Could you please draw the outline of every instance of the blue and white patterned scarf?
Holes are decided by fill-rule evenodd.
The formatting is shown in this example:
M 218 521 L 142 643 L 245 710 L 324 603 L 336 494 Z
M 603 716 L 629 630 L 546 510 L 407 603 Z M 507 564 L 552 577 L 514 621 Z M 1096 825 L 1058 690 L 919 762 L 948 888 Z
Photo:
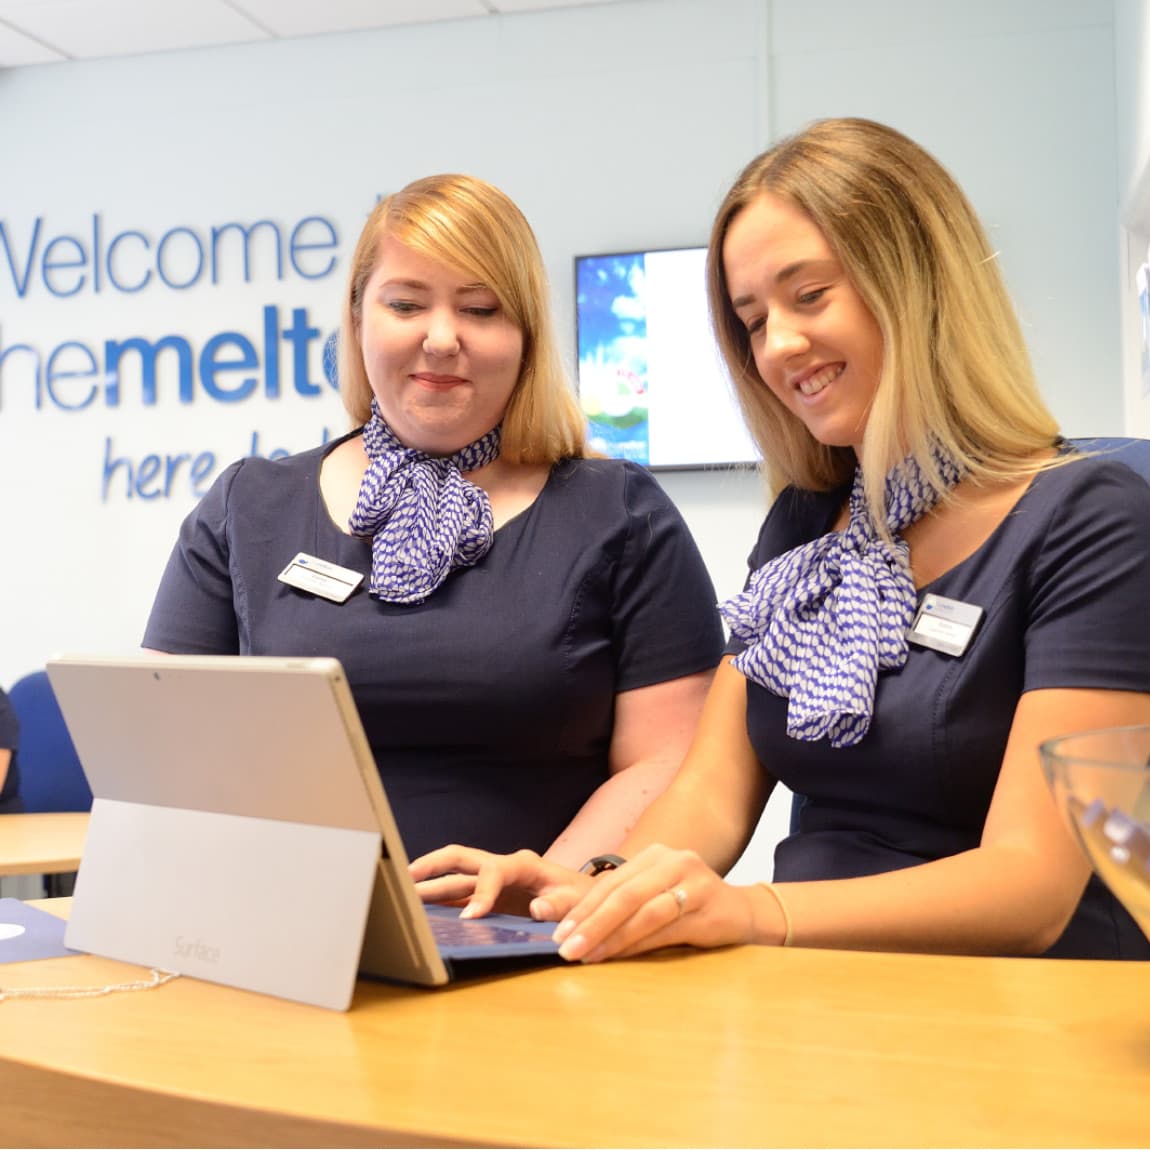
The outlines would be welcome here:
M 370 461 L 348 526 L 354 534 L 373 537 L 369 594 L 392 603 L 413 604 L 426 600 L 455 568 L 473 565 L 487 553 L 493 541 L 493 517 L 487 493 L 462 475 L 495 461 L 500 451 L 500 426 L 449 457 L 436 457 L 403 445 L 384 421 L 373 398 L 371 420 L 364 426 L 364 446 Z
M 856 473 L 850 497 L 850 522 L 844 531 L 832 532 L 774 558 L 752 574 L 747 589 L 719 606 L 734 635 L 749 646 L 734 659 L 734 666 L 748 678 L 781 697 L 788 697 L 787 736 L 806 742 L 827 738 L 834 747 L 853 746 L 865 736 L 871 722 L 878 671 L 900 668 L 908 656 L 906 633 L 916 609 L 917 595 L 909 567 L 909 548 L 899 533 L 934 507 L 940 496 L 911 457 L 887 476 L 885 496 L 886 520 L 894 545 L 879 538 L 865 498 L 861 466 Z M 947 489 L 956 485 L 961 474 L 955 463 L 941 456 L 935 459 Z

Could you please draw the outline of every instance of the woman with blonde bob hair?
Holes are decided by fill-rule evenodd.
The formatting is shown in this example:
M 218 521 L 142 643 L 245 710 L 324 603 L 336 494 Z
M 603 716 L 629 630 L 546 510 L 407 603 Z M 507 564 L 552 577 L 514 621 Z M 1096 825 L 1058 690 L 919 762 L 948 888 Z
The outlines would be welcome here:
M 422 178 L 380 201 L 367 220 L 353 254 L 342 310 L 341 394 L 355 427 L 369 421 L 372 393 L 358 340 L 348 337 L 361 329 L 364 294 L 381 240 L 387 235 L 436 262 L 464 270 L 491 288 L 509 319 L 523 334 L 523 355 L 519 378 L 502 420 L 501 457 L 523 464 L 550 464 L 585 454 L 585 420 L 571 392 L 555 341 L 546 274 L 534 234 L 518 207 L 498 188 L 464 174 Z
M 1118 460 L 1073 453 L 1043 405 L 995 258 L 972 207 L 947 171 L 921 147 L 887 126 L 850 118 L 818 122 L 751 161 L 722 202 L 712 232 L 708 260 L 709 302 L 716 334 L 777 495 L 752 552 L 745 590 L 720 606 L 733 634 L 686 759 L 670 787 L 649 807 L 598 878 L 522 854 L 503 859 L 456 846 L 419 861 L 413 869 L 427 899 L 468 898 L 468 916 L 525 894 L 535 917 L 561 920 L 554 933 L 567 959 L 593 961 L 675 944 L 712 946 L 732 943 L 1114 958 L 1150 958 L 1150 942 L 1091 871 L 1061 819 L 1041 775 L 1037 747 L 1067 732 L 1150 722 L 1150 634 L 1136 625 L 1150 578 L 1150 487 Z M 773 881 L 737 887 L 719 878 L 739 859 L 777 782 L 805 797 L 797 827 L 776 849 Z
M 585 458 L 583 423 L 557 356 L 542 258 L 527 220 L 501 191 L 470 175 L 440 175 L 418 180 L 377 204 L 355 246 L 343 306 L 340 384 L 355 429 L 333 443 L 280 460 L 245 459 L 227 470 L 184 523 L 149 620 L 145 645 L 162 651 L 336 656 L 344 666 L 406 848 L 412 856 L 461 838 L 498 850 L 529 849 L 570 865 L 596 847 L 619 842 L 681 762 L 722 649 L 722 634 L 709 577 L 679 513 L 645 470 L 621 461 Z

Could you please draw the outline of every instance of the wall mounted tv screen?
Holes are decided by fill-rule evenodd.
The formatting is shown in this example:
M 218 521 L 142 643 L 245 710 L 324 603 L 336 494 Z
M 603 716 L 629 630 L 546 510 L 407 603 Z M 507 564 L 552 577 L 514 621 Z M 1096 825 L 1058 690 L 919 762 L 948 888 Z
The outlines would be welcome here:
M 579 398 L 589 422 L 590 446 L 606 455 L 632 460 L 654 469 L 697 468 L 754 463 L 759 455 L 746 428 L 711 330 L 705 295 L 705 247 L 581 256 L 575 258 Z

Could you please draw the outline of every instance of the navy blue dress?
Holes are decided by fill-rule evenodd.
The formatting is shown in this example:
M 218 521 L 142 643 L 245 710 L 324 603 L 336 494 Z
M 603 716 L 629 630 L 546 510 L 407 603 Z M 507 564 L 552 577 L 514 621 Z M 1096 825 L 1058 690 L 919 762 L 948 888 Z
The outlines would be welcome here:
M 18 746 L 19 724 L 15 713 L 4 691 L 0 688 L 0 750 L 16 750 Z M 17 796 L 18 784 L 18 768 L 13 754 L 4 783 L 0 790 L 0 813 L 12 813 L 23 809 Z
M 658 484 L 640 467 L 614 460 L 569 460 L 555 466 L 534 504 L 499 528 L 488 554 L 474 567 L 458 570 L 422 605 L 377 602 L 361 588 L 342 606 L 277 582 L 277 575 L 299 551 L 366 573 L 370 568 L 371 540 L 346 535 L 329 517 L 318 486 L 319 465 L 333 444 L 282 460 L 246 459 L 228 467 L 186 520 L 162 580 L 144 638 L 144 646 L 177 653 L 335 656 L 345 669 L 409 856 L 455 841 L 499 852 L 548 847 L 606 778 L 616 694 L 709 669 L 720 659 L 723 641 L 711 582 L 684 521 Z
M 748 732 L 759 759 L 772 776 L 806 798 L 797 832 L 780 843 L 774 857 L 777 882 L 859 877 L 919 864 L 978 847 L 1017 703 L 1024 691 L 1046 688 L 1095 688 L 1150 692 L 1150 634 L 1145 621 L 1150 578 L 1150 486 L 1121 463 L 1094 456 L 1038 474 L 1011 513 L 977 552 L 921 590 L 983 607 L 986 615 L 964 655 L 958 658 L 912 645 L 904 668 L 879 675 L 872 726 L 860 743 L 848 749 L 798 741 L 785 736 L 786 700 L 748 682 Z M 1093 878 L 1071 923 L 1050 954 L 1068 957 L 1150 957 L 1150 942 L 1097 878 Z M 771 508 L 749 562 L 753 571 L 778 554 L 831 530 L 848 492 L 814 493 L 788 489 Z

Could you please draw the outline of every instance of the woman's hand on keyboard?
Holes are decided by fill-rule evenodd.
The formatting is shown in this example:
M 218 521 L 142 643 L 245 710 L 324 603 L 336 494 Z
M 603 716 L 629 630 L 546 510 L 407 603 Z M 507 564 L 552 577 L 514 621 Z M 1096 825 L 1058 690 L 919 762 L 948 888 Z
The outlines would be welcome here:
M 539 921 L 558 921 L 583 897 L 593 880 L 588 876 L 548 861 L 532 851 L 525 850 L 503 855 L 451 844 L 412 861 L 410 871 L 424 902 L 465 904 L 460 917 L 479 917 L 494 910 L 502 913 L 527 914 Z

